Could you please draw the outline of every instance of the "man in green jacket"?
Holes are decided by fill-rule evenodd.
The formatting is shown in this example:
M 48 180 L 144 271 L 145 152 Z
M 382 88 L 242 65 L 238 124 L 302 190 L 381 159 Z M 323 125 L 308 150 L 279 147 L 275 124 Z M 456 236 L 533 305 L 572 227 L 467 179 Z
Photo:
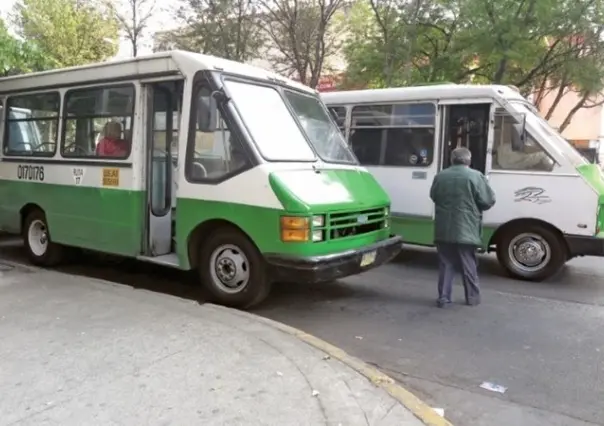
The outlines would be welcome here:
M 455 148 L 451 154 L 451 166 L 436 175 L 431 187 L 430 196 L 435 205 L 435 242 L 439 258 L 438 300 L 436 304 L 440 307 L 448 307 L 451 303 L 452 285 L 456 272 L 462 275 L 467 305 L 478 305 L 480 301 L 480 291 L 477 271 L 476 250 L 481 244 L 481 229 L 482 213 L 495 205 L 495 195 L 484 175 L 478 171 L 470 168 L 471 160 L 471 152 L 465 148 Z

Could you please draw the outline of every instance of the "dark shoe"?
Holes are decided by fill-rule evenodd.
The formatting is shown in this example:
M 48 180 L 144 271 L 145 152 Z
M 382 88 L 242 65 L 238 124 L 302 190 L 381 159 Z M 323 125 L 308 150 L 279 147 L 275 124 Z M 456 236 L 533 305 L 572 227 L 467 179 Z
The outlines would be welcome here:
M 438 299 L 436 303 L 437 307 L 440 308 L 447 308 L 451 306 L 452 304 L 453 303 L 449 300 L 445 299 Z

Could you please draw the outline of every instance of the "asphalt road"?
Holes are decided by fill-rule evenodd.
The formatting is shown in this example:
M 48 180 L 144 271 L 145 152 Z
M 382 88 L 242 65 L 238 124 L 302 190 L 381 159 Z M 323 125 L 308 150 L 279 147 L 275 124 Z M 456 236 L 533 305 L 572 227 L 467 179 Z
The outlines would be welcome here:
M 446 416 L 457 425 L 570 426 L 604 424 L 604 277 L 604 259 L 586 258 L 574 260 L 555 278 L 543 283 L 527 283 L 504 278 L 492 256 L 481 257 L 483 303 L 478 307 L 464 307 L 462 287 L 456 287 L 454 296 L 459 303 L 449 310 L 435 309 L 436 255 L 430 249 L 405 250 L 395 262 L 365 274 L 328 285 L 306 286 L 278 285 L 269 300 L 254 312 L 312 333 L 381 368 L 435 407 L 444 408 Z M 135 262 L 112 264 L 110 260 L 89 257 L 61 268 L 65 272 L 90 276 L 190 298 L 203 298 L 191 275 Z M 0 256 L 19 261 L 26 261 L 18 244 L 5 242 L 0 249 Z M 504 386 L 508 389 L 502 394 L 481 389 L 480 384 L 485 381 Z

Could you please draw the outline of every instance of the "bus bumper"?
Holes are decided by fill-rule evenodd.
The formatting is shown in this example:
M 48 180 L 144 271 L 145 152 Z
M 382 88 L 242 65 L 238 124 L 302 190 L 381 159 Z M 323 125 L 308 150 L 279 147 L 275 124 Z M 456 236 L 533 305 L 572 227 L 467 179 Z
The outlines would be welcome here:
M 305 257 L 277 254 L 265 254 L 265 259 L 269 266 L 269 272 L 273 281 L 284 282 L 311 283 L 326 282 L 353 275 L 372 269 L 390 261 L 402 250 L 402 238 L 398 236 L 391 236 L 390 238 L 360 249 L 356 249 L 343 252 L 320 256 Z
M 569 248 L 571 258 L 579 256 L 604 256 L 604 238 L 592 236 L 567 235 L 564 236 Z

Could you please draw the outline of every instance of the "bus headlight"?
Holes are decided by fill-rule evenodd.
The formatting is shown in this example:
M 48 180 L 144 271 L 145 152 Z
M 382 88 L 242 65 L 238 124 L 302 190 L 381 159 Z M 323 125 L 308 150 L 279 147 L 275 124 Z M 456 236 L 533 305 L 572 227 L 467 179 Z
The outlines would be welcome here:
M 280 219 L 280 228 L 281 240 L 285 242 L 304 242 L 309 241 L 310 233 L 310 221 L 308 217 L 290 216 L 282 216 Z
M 323 231 L 321 230 L 314 230 L 312 234 L 312 241 L 315 242 L 323 241 Z
M 321 215 L 317 215 L 312 217 L 312 226 L 316 228 L 321 227 L 323 227 L 325 224 L 325 217 Z

